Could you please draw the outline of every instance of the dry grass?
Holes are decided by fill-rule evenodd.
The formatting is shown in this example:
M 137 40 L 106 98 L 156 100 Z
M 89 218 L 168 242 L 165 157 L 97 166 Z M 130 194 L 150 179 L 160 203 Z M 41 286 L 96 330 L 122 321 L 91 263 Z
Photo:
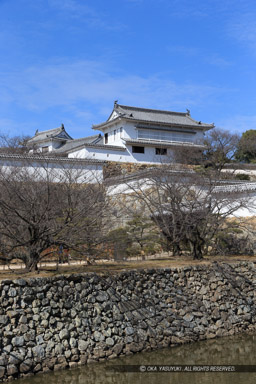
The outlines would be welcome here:
M 42 268 L 39 273 L 35 272 L 28 272 L 24 270 L 15 270 L 7 269 L 3 271 L 0 271 L 0 280 L 7 279 L 11 279 L 37 277 L 49 277 L 64 274 L 83 273 L 94 272 L 100 274 L 114 274 L 126 270 L 160 268 L 171 268 L 198 265 L 210 265 L 214 262 L 228 262 L 230 263 L 240 261 L 251 261 L 256 262 L 256 256 L 231 256 L 205 257 L 202 261 L 193 260 L 188 256 L 176 257 L 167 256 L 163 257 L 158 257 L 148 260 L 141 260 L 135 261 L 135 260 L 123 262 L 112 262 L 100 263 L 93 265 L 81 265 L 79 264 L 70 266 L 66 265 L 67 266 L 60 265 L 57 271 L 55 264 L 51 266 Z

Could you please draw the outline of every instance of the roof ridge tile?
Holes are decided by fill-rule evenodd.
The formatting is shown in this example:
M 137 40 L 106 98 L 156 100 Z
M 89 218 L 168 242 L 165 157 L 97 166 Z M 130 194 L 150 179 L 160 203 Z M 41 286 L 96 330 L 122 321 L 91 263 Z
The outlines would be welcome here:
M 164 110 L 162 110 L 150 108 L 137 107 L 121 105 L 122 104 L 116 104 L 117 108 L 116 109 L 119 107 L 123 109 L 135 110 L 139 111 L 152 112 L 160 113 L 171 114 L 185 116 L 189 116 L 188 112 L 179 112 Z

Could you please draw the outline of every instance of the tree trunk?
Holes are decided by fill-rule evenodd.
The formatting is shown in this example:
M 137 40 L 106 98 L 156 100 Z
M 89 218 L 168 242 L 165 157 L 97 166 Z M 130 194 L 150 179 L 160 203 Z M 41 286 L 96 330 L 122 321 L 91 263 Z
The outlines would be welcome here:
M 39 255 L 36 253 L 30 253 L 26 259 L 25 261 L 25 265 L 29 272 L 38 271 L 38 265 L 37 265 L 39 261 Z
M 181 256 L 182 254 L 181 248 L 180 248 L 179 244 L 175 243 L 173 245 L 173 256 Z
M 190 242 L 190 246 L 194 261 L 195 260 L 199 260 L 203 259 L 202 250 L 202 245 L 197 242 Z

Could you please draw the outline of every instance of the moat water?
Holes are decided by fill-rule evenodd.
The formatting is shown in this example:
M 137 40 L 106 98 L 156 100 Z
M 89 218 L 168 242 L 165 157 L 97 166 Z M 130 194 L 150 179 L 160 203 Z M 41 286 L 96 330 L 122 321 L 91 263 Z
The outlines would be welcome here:
M 202 383 L 211 384 L 215 383 L 222 384 L 226 383 L 239 384 L 256 384 L 256 335 L 237 335 L 237 336 L 221 338 L 198 342 L 177 347 L 148 352 L 140 353 L 134 355 L 105 362 L 91 364 L 79 368 L 48 373 L 22 379 L 15 381 L 16 384 L 124 384 L 185 384 Z M 197 365 L 205 367 L 210 365 L 214 367 L 218 365 L 227 366 L 246 365 L 255 366 L 255 372 L 201 372 L 197 373 L 193 372 L 154 372 L 155 366 L 164 366 L 171 370 L 173 365 L 178 366 L 188 366 Z M 153 370 L 153 372 L 139 372 L 145 369 Z M 124 369 L 124 373 L 119 371 Z M 131 373 L 126 371 L 131 369 Z M 158 370 L 162 368 L 157 367 Z

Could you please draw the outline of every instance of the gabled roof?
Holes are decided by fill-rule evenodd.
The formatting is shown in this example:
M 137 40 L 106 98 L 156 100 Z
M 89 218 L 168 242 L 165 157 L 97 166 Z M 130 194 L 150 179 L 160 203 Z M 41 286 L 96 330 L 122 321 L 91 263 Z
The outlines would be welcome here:
M 93 135 L 91 136 L 78 139 L 75 139 L 68 141 L 62 146 L 54 151 L 54 152 L 59 153 L 67 153 L 74 150 L 78 149 L 82 147 L 86 144 L 99 144 L 103 143 L 103 138 L 100 133 L 96 135 Z
M 206 130 L 214 127 L 214 124 L 208 124 L 197 121 L 191 118 L 189 111 L 185 112 L 186 113 L 161 110 L 141 108 L 122 105 L 118 104 L 115 102 L 113 111 L 107 121 L 103 123 L 97 125 L 93 125 L 93 129 L 99 129 L 109 125 L 121 118 L 139 123 L 141 122 L 153 124 L 161 124 L 167 126 L 178 126 L 194 128 Z
M 122 151 L 126 151 L 126 148 L 121 146 L 104 144 L 103 136 L 100 135 L 102 134 L 99 134 L 95 135 L 79 139 L 74 139 L 71 141 L 69 141 L 58 149 L 54 150 L 54 153 L 59 155 L 63 155 L 67 154 L 72 153 L 83 148 L 91 148 L 108 150 Z
M 122 151 L 122 152 L 126 151 L 126 147 L 119 146 L 115 145 L 104 144 L 98 143 L 84 143 L 74 148 L 72 148 L 66 151 L 66 153 L 72 153 L 80 149 L 85 148 L 91 148 L 96 150 L 99 149 L 103 149 L 107 151 L 107 150 Z M 55 152 L 57 152 L 56 150 Z
M 49 130 L 43 131 L 40 132 L 36 131 L 35 136 L 28 140 L 27 144 L 30 145 L 45 141 L 47 141 L 50 139 L 61 139 L 62 141 L 69 140 L 73 140 L 73 139 L 66 131 L 64 127 L 64 125 L 61 126 L 61 127 Z

